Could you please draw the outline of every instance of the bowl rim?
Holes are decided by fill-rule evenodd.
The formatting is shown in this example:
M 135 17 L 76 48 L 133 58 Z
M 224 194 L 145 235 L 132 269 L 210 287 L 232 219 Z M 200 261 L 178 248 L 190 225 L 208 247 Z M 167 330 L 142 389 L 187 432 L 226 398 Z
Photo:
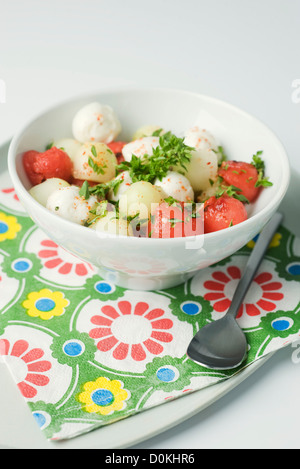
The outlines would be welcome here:
M 94 230 L 87 231 L 86 227 L 60 217 L 56 214 L 51 212 L 45 207 L 38 203 L 30 194 L 24 186 L 17 172 L 15 161 L 17 155 L 16 150 L 17 146 L 29 127 L 42 117 L 58 108 L 69 104 L 77 100 L 83 100 L 90 101 L 94 100 L 97 95 L 102 96 L 109 94 L 123 94 L 127 92 L 154 92 L 180 94 L 202 99 L 227 108 L 259 124 L 264 131 L 274 140 L 280 151 L 280 155 L 283 163 L 283 169 L 279 188 L 272 200 L 262 209 L 256 214 L 239 224 L 230 227 L 230 233 L 234 234 L 236 231 L 251 225 L 259 218 L 265 218 L 266 222 L 268 221 L 266 214 L 274 212 L 287 192 L 288 187 L 291 175 L 290 165 L 286 149 L 281 141 L 268 125 L 250 113 L 228 102 L 212 96 L 178 88 L 148 87 L 129 85 L 131 86 L 113 87 L 107 87 L 87 93 L 82 93 L 69 98 L 52 105 L 39 112 L 16 131 L 10 143 L 8 151 L 8 170 L 14 186 L 16 190 L 27 203 L 32 205 L 49 217 L 49 222 L 58 222 L 67 229 L 75 230 L 80 235 L 88 232 L 93 233 L 100 239 L 117 239 L 128 240 L 128 243 L 137 242 L 141 245 L 146 242 L 148 245 L 171 243 L 174 245 L 185 243 L 190 240 L 195 240 L 202 238 L 209 240 L 217 240 L 222 237 L 227 230 L 221 230 L 189 237 L 167 238 L 156 238 L 140 237 L 142 238 L 106 233 L 101 233 L 101 236 Z

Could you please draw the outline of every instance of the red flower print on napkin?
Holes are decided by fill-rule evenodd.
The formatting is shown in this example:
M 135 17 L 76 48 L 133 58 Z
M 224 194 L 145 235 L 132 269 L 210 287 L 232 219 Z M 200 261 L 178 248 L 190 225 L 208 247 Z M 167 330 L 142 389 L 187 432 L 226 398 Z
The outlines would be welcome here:
M 276 301 L 282 300 L 285 296 L 279 290 L 283 287 L 282 283 L 273 281 L 273 275 L 268 272 L 263 272 L 256 276 L 246 296 L 245 300 L 238 313 L 237 318 L 241 317 L 245 311 L 248 316 L 256 316 L 261 314 L 261 310 L 269 312 L 275 310 L 277 306 Z M 220 271 L 215 271 L 212 275 L 213 280 L 209 280 L 204 283 L 204 287 L 210 291 L 203 296 L 207 301 L 214 302 L 213 305 L 214 310 L 221 313 L 227 311 L 231 303 L 232 298 L 238 282 L 241 278 L 241 270 L 235 266 L 231 266 L 227 268 L 227 273 Z M 246 299 L 251 299 L 251 303 L 249 300 Z
M 43 349 L 38 348 L 34 348 L 30 350 L 28 342 L 24 340 L 17 340 L 12 346 L 7 339 L 0 339 L 0 356 L 6 357 L 5 360 L 9 366 L 15 379 L 16 379 L 18 387 L 25 398 L 32 398 L 37 395 L 37 391 L 36 387 L 45 386 L 49 383 L 49 378 L 43 374 L 45 372 L 51 369 L 52 365 L 49 361 L 41 360 L 44 355 Z
M 107 304 L 101 308 L 101 314 L 92 317 L 91 322 L 97 327 L 90 330 L 89 334 L 91 338 L 98 339 L 97 346 L 100 351 L 105 352 L 113 349 L 113 357 L 118 360 L 124 360 L 130 354 L 133 360 L 138 361 L 142 361 L 146 359 L 147 353 L 158 355 L 163 351 L 163 343 L 173 342 L 173 335 L 169 332 L 165 332 L 173 327 L 173 320 L 164 317 L 165 312 L 163 309 L 157 308 L 151 310 L 148 303 L 143 302 L 139 302 L 133 307 L 129 301 L 120 301 L 116 308 Z

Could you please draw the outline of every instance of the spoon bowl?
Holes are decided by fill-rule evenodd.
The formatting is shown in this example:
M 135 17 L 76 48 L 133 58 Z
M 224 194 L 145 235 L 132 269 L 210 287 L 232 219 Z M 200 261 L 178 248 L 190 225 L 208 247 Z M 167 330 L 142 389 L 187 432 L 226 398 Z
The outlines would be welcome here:
M 191 342 L 188 348 L 187 353 L 190 359 L 206 367 L 214 369 L 230 369 L 240 365 L 246 357 L 247 353 L 247 342 L 244 334 L 238 325 L 234 317 L 230 315 L 226 315 L 218 321 L 209 323 L 200 330 Z

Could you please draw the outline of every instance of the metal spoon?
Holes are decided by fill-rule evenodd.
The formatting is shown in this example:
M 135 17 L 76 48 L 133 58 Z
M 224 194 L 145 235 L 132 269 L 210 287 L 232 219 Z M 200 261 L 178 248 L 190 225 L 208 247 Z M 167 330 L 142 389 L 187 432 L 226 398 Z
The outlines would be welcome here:
M 281 224 L 283 217 L 280 213 L 276 213 L 263 229 L 249 258 L 244 272 L 235 292 L 229 309 L 225 316 L 220 319 L 210 323 L 199 330 L 190 343 L 187 352 L 188 357 L 192 360 L 206 367 L 214 369 L 230 369 L 239 366 L 243 361 L 247 354 L 247 343 L 246 338 L 236 321 L 237 314 L 257 270 L 263 259 L 265 253 L 279 225 Z

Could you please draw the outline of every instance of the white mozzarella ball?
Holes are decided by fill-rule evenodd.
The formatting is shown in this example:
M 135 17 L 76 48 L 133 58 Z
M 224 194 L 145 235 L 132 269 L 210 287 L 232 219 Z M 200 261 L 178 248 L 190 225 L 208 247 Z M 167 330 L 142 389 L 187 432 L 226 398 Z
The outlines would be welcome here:
M 78 141 L 70 138 L 65 138 L 54 141 L 52 146 L 63 150 L 73 161 L 74 157 L 74 156 L 82 144 Z
M 163 202 L 164 198 L 163 194 L 161 190 L 150 183 L 145 181 L 140 181 L 132 184 L 124 194 L 120 197 L 119 204 L 119 211 L 121 216 L 130 217 L 138 215 L 140 219 L 148 219 L 151 214 L 151 208 L 153 209 L 152 204 L 159 204 Z
M 216 139 L 210 132 L 205 129 L 202 129 L 197 126 L 195 126 L 185 131 L 185 137 L 184 142 L 185 144 L 194 148 L 199 151 L 212 150 L 216 153 L 218 159 L 218 163 L 220 163 L 223 155 L 219 150 L 219 143 Z
M 124 171 L 118 175 L 115 179 L 115 180 L 120 181 L 120 183 L 116 188 L 114 192 L 114 190 L 110 190 L 108 194 L 108 199 L 112 201 L 117 202 L 124 193 L 125 193 L 132 183 L 132 179 L 129 173 L 129 171 Z
M 179 171 L 183 171 L 184 175 L 188 178 L 195 193 L 198 193 L 207 189 L 217 180 L 218 166 L 218 144 L 212 135 L 206 130 L 196 126 L 185 132 L 184 143 L 196 149 L 192 153 L 190 163 L 186 164 L 186 171 L 181 168 L 175 168 Z
M 121 124 L 114 110 L 109 106 L 97 102 L 93 102 L 80 109 L 73 118 L 72 127 L 73 135 L 75 139 L 83 143 L 88 141 L 108 143 L 114 140 L 121 131 Z
M 126 161 L 130 162 L 133 154 L 138 157 L 142 157 L 146 154 L 151 155 L 153 154 L 153 148 L 156 148 L 159 144 L 159 137 L 149 136 L 151 137 L 144 137 L 137 140 L 131 142 L 125 145 L 122 150 L 122 153 L 125 160 Z
M 153 136 L 153 133 L 161 129 L 162 130 L 160 134 L 161 136 L 164 132 L 161 128 L 161 127 L 153 125 L 146 125 L 141 127 L 134 133 L 132 140 L 137 140 L 142 138 L 145 137 Z
M 194 201 L 194 192 L 192 187 L 189 181 L 186 177 L 179 173 L 175 171 L 169 171 L 166 176 L 161 179 L 157 178 L 154 182 L 154 185 L 162 188 L 167 197 L 172 197 L 177 200 L 181 202 L 189 202 Z
M 202 129 L 197 126 L 194 126 L 186 131 L 184 135 L 184 142 L 185 144 L 194 148 L 198 150 L 207 150 L 213 148 L 216 152 L 218 149 L 218 144 L 214 136 L 210 132 L 205 129 Z
M 133 236 L 132 228 L 125 219 L 116 217 L 116 213 L 112 211 L 107 213 L 107 214 L 96 221 L 91 227 L 92 229 L 96 230 L 100 234 L 104 232 L 106 233 L 125 236 Z
M 87 200 L 79 195 L 79 187 L 75 186 L 71 186 L 58 189 L 49 196 L 46 207 L 52 212 L 55 213 L 61 217 L 75 223 L 83 225 L 90 215 L 90 210 L 93 210 L 97 202 L 96 197 L 92 196 Z
M 89 142 L 81 146 L 74 156 L 73 163 L 73 171 L 72 175 L 76 179 L 91 181 L 99 183 L 104 183 L 109 181 L 114 178 L 117 161 L 115 154 L 103 143 L 91 143 Z M 92 167 L 90 163 L 90 162 L 92 162 Z
M 69 183 L 64 180 L 57 178 L 51 178 L 31 188 L 29 191 L 32 197 L 45 207 L 46 207 L 47 201 L 50 195 L 57 190 L 63 187 L 68 187 Z

